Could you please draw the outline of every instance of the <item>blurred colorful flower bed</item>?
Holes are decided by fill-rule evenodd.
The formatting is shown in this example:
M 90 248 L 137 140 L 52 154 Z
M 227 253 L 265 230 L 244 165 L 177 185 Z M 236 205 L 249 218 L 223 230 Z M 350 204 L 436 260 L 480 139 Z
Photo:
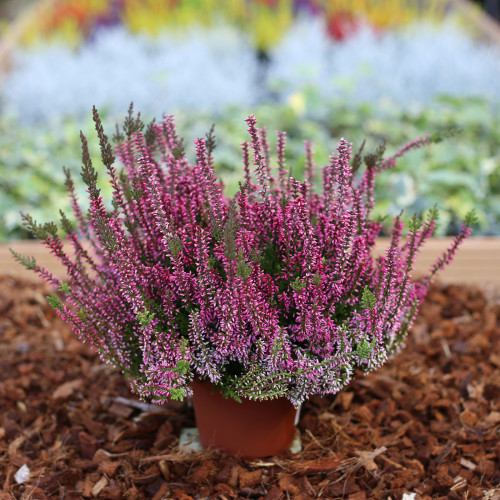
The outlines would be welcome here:
M 460 129 L 448 139 L 429 149 L 412 154 L 396 169 L 381 177 L 377 183 L 378 214 L 414 213 L 436 203 L 441 213 L 440 234 L 453 234 L 466 212 L 475 207 L 480 221 L 475 234 L 500 234 L 500 88 L 494 83 L 500 79 L 500 48 L 479 40 L 477 30 L 445 2 L 366 1 L 288 0 L 234 0 L 229 2 L 182 0 L 147 1 L 61 0 L 43 3 L 25 16 L 11 63 L 0 86 L 0 214 L 0 240 L 27 237 L 21 228 L 20 209 L 45 222 L 56 207 L 65 208 L 63 164 L 75 172 L 79 172 L 79 129 L 92 139 L 91 107 L 95 104 L 104 116 L 107 127 L 123 118 L 131 100 L 146 119 L 174 113 L 182 136 L 203 136 L 214 122 L 217 141 L 215 161 L 228 191 L 235 192 L 241 161 L 237 143 L 245 139 L 241 124 L 251 112 L 271 129 L 288 131 L 289 142 L 288 159 L 299 176 L 303 163 L 303 139 L 314 139 L 317 164 L 324 164 L 341 136 L 354 143 L 354 150 L 366 139 L 369 147 L 386 138 L 389 149 L 421 134 Z M 90 141 L 94 156 L 98 156 L 97 141 Z
M 34 9 L 20 40 L 25 44 L 44 43 L 48 40 L 61 40 L 74 46 L 79 45 L 92 38 L 100 28 L 120 25 L 132 33 L 143 33 L 156 36 L 168 32 L 182 32 L 189 26 L 197 25 L 208 27 L 223 23 L 232 25 L 249 35 L 257 49 L 265 50 L 278 42 L 298 16 L 320 17 L 324 20 L 327 36 L 339 41 L 351 35 L 363 24 L 368 24 L 378 30 L 397 28 L 411 23 L 417 18 L 439 22 L 449 10 L 448 2 L 393 0 L 233 0 L 222 2 L 215 0 L 53 0 L 42 2 Z

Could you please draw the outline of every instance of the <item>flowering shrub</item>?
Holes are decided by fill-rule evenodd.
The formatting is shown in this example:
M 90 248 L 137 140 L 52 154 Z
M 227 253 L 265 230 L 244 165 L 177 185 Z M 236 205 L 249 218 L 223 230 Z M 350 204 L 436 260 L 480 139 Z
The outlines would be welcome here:
M 64 282 L 29 258 L 13 253 L 18 260 L 60 290 L 63 300 L 56 295 L 48 298 L 60 316 L 72 326 L 79 338 L 92 344 L 103 359 L 117 366 L 134 380 L 134 389 L 145 399 L 159 401 L 186 396 L 192 377 L 208 378 L 232 398 L 266 399 L 284 395 L 296 405 L 312 394 L 336 393 L 348 383 L 356 369 L 371 372 L 399 350 L 434 275 L 451 260 L 459 245 L 470 233 L 474 217 L 471 213 L 452 245 L 421 280 L 413 283 L 410 275 L 419 249 L 434 231 L 437 215 L 434 208 L 423 222 L 414 217 L 402 244 L 403 226 L 399 216 L 393 222 L 391 243 L 384 255 L 376 258 L 371 254 L 381 225 L 370 218 L 376 174 L 395 165 L 398 158 L 439 138 L 420 137 L 385 159 L 383 145 L 372 154 L 352 153 L 350 144 L 342 139 L 326 167 L 316 173 L 310 143 L 305 144 L 306 168 L 305 181 L 296 180 L 287 169 L 285 155 L 286 133 L 277 132 L 277 168 L 272 169 L 270 148 L 265 128 L 258 130 L 253 114 L 246 120 L 251 141 L 241 144 L 245 176 L 236 195 L 228 200 L 213 170 L 214 133 L 195 141 L 196 162 L 189 163 L 171 115 L 146 127 L 130 112 L 122 131 L 117 128 L 115 153 L 93 108 L 104 163 L 113 189 L 112 210 L 106 209 L 97 183 L 98 175 L 92 163 L 86 138 L 82 135 L 82 177 L 88 189 L 90 210 L 81 209 L 68 170 L 66 183 L 77 223 L 75 228 L 61 211 L 61 225 L 74 250 L 74 257 L 66 253 L 55 223 L 39 224 L 28 215 L 23 216 L 27 227 L 50 248 L 65 266 L 70 281 Z M 122 161 L 123 169 L 115 167 L 115 155 Z

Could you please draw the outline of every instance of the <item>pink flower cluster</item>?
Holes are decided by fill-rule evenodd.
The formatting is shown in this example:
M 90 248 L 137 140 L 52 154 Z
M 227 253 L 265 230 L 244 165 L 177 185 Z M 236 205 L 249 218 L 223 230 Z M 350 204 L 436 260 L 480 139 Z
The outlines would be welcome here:
M 304 182 L 291 177 L 286 167 L 285 154 L 286 133 L 277 133 L 276 168 L 271 167 L 271 151 L 265 129 L 258 129 L 254 115 L 247 119 L 249 142 L 241 145 L 245 176 L 236 195 L 229 200 L 214 172 L 213 137 L 195 140 L 196 162 L 189 163 L 171 117 L 145 127 L 130 111 L 122 133 L 117 134 L 118 145 L 113 150 L 94 109 L 102 156 L 113 190 L 112 211 L 103 202 L 84 136 L 82 177 L 88 188 L 90 207 L 87 214 L 80 206 L 68 171 L 67 184 L 76 221 L 75 228 L 63 213 L 61 221 L 65 236 L 75 250 L 67 254 L 55 223 L 40 225 L 26 214 L 25 223 L 67 267 L 68 282 L 64 282 L 30 258 L 15 256 L 61 291 L 49 300 L 82 340 L 90 342 L 99 352 L 101 358 L 117 366 L 133 379 L 135 390 L 148 401 L 182 397 L 190 392 L 189 383 L 194 377 L 211 380 L 232 398 L 266 399 L 283 395 L 297 405 L 313 394 L 337 393 L 350 381 L 356 368 L 367 372 L 381 365 L 400 348 L 435 273 L 451 260 L 459 244 L 470 234 L 474 216 L 468 218 L 453 245 L 422 280 L 413 283 L 411 275 L 417 253 L 435 229 L 437 211 L 431 210 L 426 220 L 413 219 L 406 232 L 399 217 L 394 220 L 390 245 L 382 256 L 374 257 L 373 247 L 382 225 L 370 218 L 376 173 L 393 165 L 399 155 L 431 142 L 422 137 L 385 160 L 383 146 L 371 154 L 352 154 L 351 144 L 342 139 L 326 166 L 318 171 L 313 162 L 312 144 L 306 143 L 306 172 Z M 115 166 L 115 155 L 122 165 Z

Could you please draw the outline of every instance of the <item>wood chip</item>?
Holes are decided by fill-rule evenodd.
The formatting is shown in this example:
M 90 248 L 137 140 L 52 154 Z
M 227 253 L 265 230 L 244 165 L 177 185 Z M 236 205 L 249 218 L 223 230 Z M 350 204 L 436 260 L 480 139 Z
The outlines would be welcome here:
M 494 425 L 500 423 L 500 412 L 498 411 L 493 411 L 489 413 L 485 419 L 485 421 L 486 423 Z
M 194 452 L 177 448 L 181 428 L 194 426 L 193 409 L 184 401 L 155 406 L 138 401 L 127 389 L 127 383 L 120 372 L 102 364 L 87 348 L 83 349 L 46 302 L 30 301 L 32 289 L 43 297 L 53 292 L 44 285 L 0 276 L 0 363 L 2 378 L 0 385 L 0 457 L 1 490 L 26 498 L 101 498 L 106 499 L 177 498 L 188 500 L 196 497 L 281 499 L 346 498 L 352 500 L 402 498 L 404 494 L 420 497 L 483 498 L 495 499 L 500 431 L 500 330 L 496 323 L 500 315 L 500 295 L 465 286 L 433 286 L 414 325 L 418 335 L 409 335 L 406 348 L 382 368 L 365 376 L 357 375 L 346 390 L 335 396 L 315 397 L 303 404 L 299 424 L 303 452 L 248 461 L 211 450 Z M 30 469 L 29 479 L 19 488 L 13 475 L 25 463 Z M 59 352 L 54 349 L 54 339 L 63 339 L 66 348 Z
M 76 380 L 69 381 L 59 386 L 52 394 L 52 399 L 57 400 L 63 400 L 67 399 L 71 396 L 78 390 L 82 388 L 84 381 L 83 379 L 74 379 Z
M 108 480 L 103 475 L 100 480 L 92 487 L 91 494 L 94 497 L 98 497 L 102 490 L 108 485 Z
M 258 485 L 261 481 L 262 477 L 262 469 L 257 469 L 259 470 L 240 472 L 238 479 L 240 488 L 253 488 Z
M 462 457 L 461 459 L 460 457 L 459 464 L 462 466 L 468 469 L 473 471 L 476 470 L 477 466 L 477 465 L 470 461 Z

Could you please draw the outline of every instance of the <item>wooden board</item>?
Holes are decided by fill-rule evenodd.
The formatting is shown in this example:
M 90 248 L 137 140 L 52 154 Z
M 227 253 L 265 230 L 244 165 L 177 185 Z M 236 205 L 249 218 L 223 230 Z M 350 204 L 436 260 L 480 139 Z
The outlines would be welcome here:
M 493 285 L 500 290 L 500 238 L 471 238 L 464 243 L 454 260 L 446 270 L 439 275 L 439 281 L 446 283 L 460 283 L 484 285 Z M 8 244 L 0 245 L 0 273 L 36 278 L 34 273 L 26 270 L 11 257 L 9 247 L 26 256 L 34 256 L 38 263 L 45 266 L 59 276 L 64 275 L 64 269 L 54 257 L 38 241 L 15 241 Z M 424 275 L 444 249 L 450 245 L 452 239 L 446 238 L 436 238 L 428 241 L 419 256 L 414 274 L 415 276 Z M 381 238 L 377 246 L 377 251 L 382 252 L 389 245 L 389 240 Z

